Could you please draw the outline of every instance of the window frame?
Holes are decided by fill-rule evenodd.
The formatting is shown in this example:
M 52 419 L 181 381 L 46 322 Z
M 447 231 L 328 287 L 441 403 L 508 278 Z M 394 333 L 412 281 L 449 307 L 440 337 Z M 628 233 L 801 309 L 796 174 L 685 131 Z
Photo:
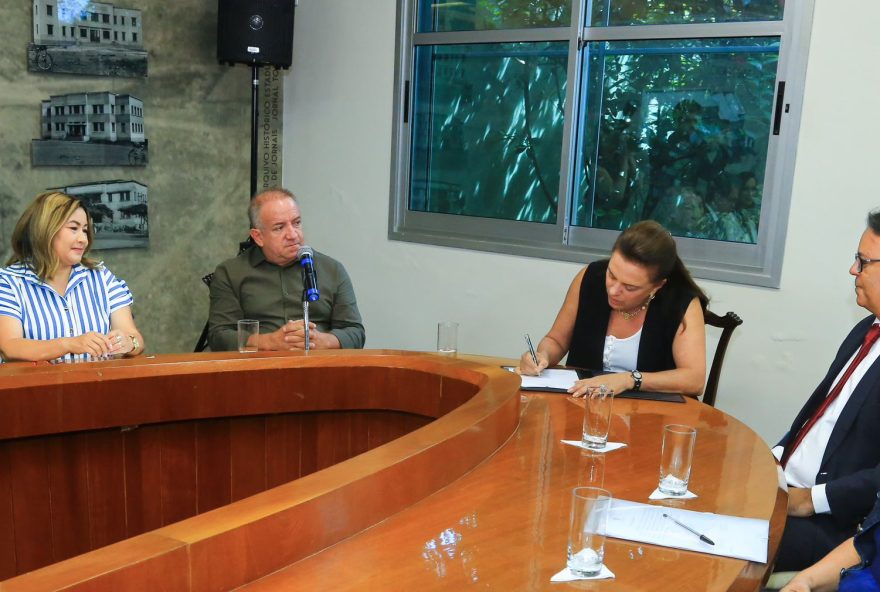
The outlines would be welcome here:
M 577 168 L 582 62 L 586 43 L 650 39 L 680 39 L 754 37 L 780 37 L 780 45 L 776 79 L 774 84 L 771 120 L 757 245 L 693 238 L 676 237 L 680 254 L 695 277 L 750 285 L 779 288 L 781 276 L 799 132 L 814 0 L 787 1 L 782 20 L 687 24 L 580 27 L 588 0 L 572 0 L 571 25 L 565 27 L 419 33 L 417 29 L 417 0 L 398 0 L 397 37 L 395 64 L 389 223 L 388 239 L 565 261 L 585 262 L 607 256 L 619 231 L 571 226 L 572 193 Z M 414 97 L 413 87 L 416 48 L 422 46 L 518 42 L 567 41 L 569 46 L 558 208 L 555 224 L 495 219 L 409 210 L 411 152 Z M 771 130 L 779 109 L 780 124 L 778 136 Z M 784 98 L 779 101 L 780 82 L 784 83 Z

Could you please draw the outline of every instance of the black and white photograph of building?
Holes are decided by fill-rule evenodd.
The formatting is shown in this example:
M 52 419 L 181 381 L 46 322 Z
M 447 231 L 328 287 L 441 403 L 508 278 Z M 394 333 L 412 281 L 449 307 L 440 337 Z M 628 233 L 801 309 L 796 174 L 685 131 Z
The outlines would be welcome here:
M 126 248 L 144 248 L 149 247 L 148 189 L 146 185 L 133 180 L 105 180 L 53 188 L 48 190 L 60 191 L 80 199 L 89 211 L 93 226 L 95 241 L 91 248 L 98 250 Z
M 45 72 L 71 74 L 126 77 L 145 77 L 147 73 L 147 53 L 144 48 L 141 10 L 121 7 L 105 2 L 91 2 L 87 0 L 33 0 L 33 43 L 28 46 L 28 70 L 32 72 Z
M 83 92 L 55 95 L 41 102 L 40 138 L 32 140 L 32 166 L 146 166 L 148 159 L 148 142 L 145 135 L 143 101 L 131 95 L 105 92 Z

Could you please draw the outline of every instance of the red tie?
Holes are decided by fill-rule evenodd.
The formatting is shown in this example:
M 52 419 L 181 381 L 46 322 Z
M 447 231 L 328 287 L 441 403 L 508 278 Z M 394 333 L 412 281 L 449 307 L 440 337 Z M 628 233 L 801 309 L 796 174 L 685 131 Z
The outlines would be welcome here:
M 787 446 L 780 464 L 785 468 L 789 459 L 811 429 L 818 421 L 842 391 L 843 387 L 857 367 L 866 356 L 880 335 L 880 324 L 874 323 L 866 333 L 863 344 L 845 372 L 829 393 L 826 398 L 810 418 L 797 433 L 791 446 Z

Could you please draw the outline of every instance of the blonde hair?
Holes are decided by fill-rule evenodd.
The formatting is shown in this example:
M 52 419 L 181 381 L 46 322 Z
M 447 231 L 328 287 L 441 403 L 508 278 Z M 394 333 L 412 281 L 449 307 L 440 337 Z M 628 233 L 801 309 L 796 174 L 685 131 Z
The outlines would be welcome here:
M 86 233 L 88 240 L 80 263 L 91 270 L 98 264 L 87 256 L 94 240 L 90 214 L 80 200 L 63 193 L 51 191 L 39 194 L 24 212 L 18 221 L 13 232 L 11 243 L 13 254 L 5 265 L 20 263 L 28 264 L 42 281 L 52 278 L 59 268 L 59 259 L 53 248 L 54 239 L 76 210 L 82 208 L 87 218 Z

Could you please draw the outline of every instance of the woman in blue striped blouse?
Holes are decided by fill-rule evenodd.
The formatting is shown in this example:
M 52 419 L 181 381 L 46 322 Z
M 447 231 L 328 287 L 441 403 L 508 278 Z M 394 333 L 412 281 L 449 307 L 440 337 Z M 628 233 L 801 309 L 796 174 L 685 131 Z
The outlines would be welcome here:
M 0 271 L 0 354 L 5 361 L 22 360 L 76 360 L 116 356 L 136 356 L 144 350 L 144 340 L 135 325 L 131 311 L 132 296 L 125 282 L 113 275 L 102 263 L 94 261 L 87 256 L 94 239 L 90 217 L 79 200 L 59 192 L 47 192 L 38 196 L 20 217 L 12 236 L 13 254 Z

